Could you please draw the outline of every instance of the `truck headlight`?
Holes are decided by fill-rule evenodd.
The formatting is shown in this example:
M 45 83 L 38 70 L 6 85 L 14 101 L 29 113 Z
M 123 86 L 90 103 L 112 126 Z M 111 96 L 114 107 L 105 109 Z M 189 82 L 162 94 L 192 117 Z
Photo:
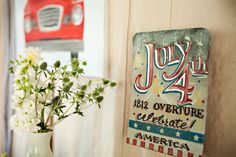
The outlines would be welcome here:
M 31 21 L 30 17 L 26 17 L 25 20 L 25 32 L 27 33 L 31 32 Z
M 72 13 L 72 23 L 75 25 L 80 25 L 82 22 L 84 14 L 83 13 L 82 7 L 79 5 L 78 5 L 74 7 Z

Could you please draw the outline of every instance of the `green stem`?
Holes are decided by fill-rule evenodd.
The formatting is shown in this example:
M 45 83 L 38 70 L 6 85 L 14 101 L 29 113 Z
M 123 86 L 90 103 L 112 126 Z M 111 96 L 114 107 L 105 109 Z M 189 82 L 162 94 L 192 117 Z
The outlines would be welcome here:
M 85 106 L 82 108 L 80 108 L 81 111 L 88 108 L 93 105 L 95 104 L 92 104 L 94 103 L 90 104 L 86 106 Z
M 54 127 L 66 118 L 62 118 L 62 119 L 56 121 L 52 126 L 53 127 Z M 67 117 L 71 116 L 72 115 L 74 114 L 72 113 L 70 113 L 70 115 L 69 113 Z
M 51 116 L 52 116 L 54 115 L 50 115 L 54 112 L 54 106 L 53 108 L 50 112 L 45 124 L 47 124 L 49 121 Z M 63 95 L 61 96 L 60 97 L 60 98 L 57 103 L 57 107 L 59 104 L 59 103 L 62 99 Z
M 45 113 L 45 106 L 50 92 L 50 89 L 46 96 L 44 105 L 43 106 L 43 110 Z M 41 122 L 44 122 L 44 117 L 43 117 Z M 46 122 L 45 125 L 47 124 Z M 43 115 L 44 115 L 44 114 L 43 113 Z
M 40 118 L 38 117 L 38 110 L 37 110 L 37 106 L 38 106 L 38 84 L 39 84 L 39 81 L 41 79 L 41 75 L 42 73 L 40 73 L 39 79 L 37 80 L 37 83 L 36 83 L 36 89 L 37 89 L 35 96 L 36 98 L 35 98 L 35 111 L 36 111 L 36 118 Z M 37 79 L 37 76 L 36 76 L 36 79 Z M 36 74 L 37 75 L 37 74 Z

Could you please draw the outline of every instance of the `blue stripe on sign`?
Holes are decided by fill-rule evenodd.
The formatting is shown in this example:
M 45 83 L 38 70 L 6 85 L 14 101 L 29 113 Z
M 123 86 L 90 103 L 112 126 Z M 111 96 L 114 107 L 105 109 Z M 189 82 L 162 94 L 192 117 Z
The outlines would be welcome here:
M 165 136 L 166 136 L 183 140 L 185 140 L 197 143 L 203 144 L 204 142 L 205 136 L 202 134 L 188 131 L 173 129 L 175 128 L 171 128 L 160 126 L 153 124 L 146 123 L 138 121 L 130 120 L 129 121 L 129 127 L 135 129 L 143 131 L 150 132 L 155 134 L 159 134 Z

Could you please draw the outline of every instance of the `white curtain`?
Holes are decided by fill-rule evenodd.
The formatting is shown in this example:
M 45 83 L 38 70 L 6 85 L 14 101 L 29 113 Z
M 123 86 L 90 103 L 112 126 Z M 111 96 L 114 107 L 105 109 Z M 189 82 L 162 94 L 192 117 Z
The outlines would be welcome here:
M 4 125 L 4 109 L 3 92 L 3 80 L 1 76 L 0 78 L 0 90 L 1 88 L 0 93 L 0 154 L 3 150 L 3 139 L 4 135 L 3 137 Z M 3 48 L 3 1 L 0 1 L 0 13 L 1 11 L 0 16 L 0 53 L 1 51 L 0 56 L 0 76 L 4 75 L 3 74 L 3 55 L 4 57 Z
M 0 149 L 2 149 L 1 151 L 7 152 L 10 157 L 11 155 L 11 147 L 12 133 L 9 127 L 9 118 L 11 114 L 10 103 L 10 96 L 12 92 L 12 88 L 11 83 L 10 83 L 12 79 L 8 74 L 8 64 L 10 60 L 14 58 L 14 41 L 15 37 L 13 29 L 14 27 L 14 19 L 13 13 L 14 15 L 14 11 L 12 8 L 13 1 L 11 0 L 2 0 L 1 2 L 0 0 L 1 7 L 0 12 L 1 10 L 1 15 L 0 13 L 1 19 L 1 31 L 0 36 L 1 34 L 0 43 L 0 49 L 1 53 L 0 58 L 0 84 L 1 88 L 0 95 L 0 128 L 1 140 L 2 144 Z

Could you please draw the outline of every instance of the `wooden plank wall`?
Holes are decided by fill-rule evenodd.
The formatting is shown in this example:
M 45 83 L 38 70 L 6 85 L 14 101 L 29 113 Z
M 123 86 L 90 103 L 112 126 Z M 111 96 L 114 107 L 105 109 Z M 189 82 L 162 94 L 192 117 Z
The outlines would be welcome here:
M 210 82 L 209 87 L 208 114 L 207 120 L 206 139 L 204 154 L 204 156 L 211 157 L 221 157 L 223 156 L 232 157 L 236 156 L 236 133 L 234 133 L 236 128 L 236 95 L 234 79 L 236 75 L 236 51 L 234 47 L 236 40 L 236 0 L 128 0 L 110 0 L 110 44 L 111 67 L 116 67 L 112 63 L 118 56 L 123 55 L 123 62 L 127 69 L 126 73 L 127 77 L 124 83 L 126 84 L 126 96 L 123 143 L 122 157 L 164 157 L 165 155 L 158 154 L 147 150 L 125 144 L 125 140 L 127 129 L 128 114 L 130 98 L 131 81 L 132 49 L 132 37 L 137 32 L 184 28 L 202 27 L 206 28 L 210 31 L 212 39 L 210 61 L 209 69 L 210 71 L 209 78 Z M 125 75 L 121 71 L 121 75 Z M 116 69 L 112 68 L 111 71 Z M 123 51 L 126 51 L 125 55 Z

